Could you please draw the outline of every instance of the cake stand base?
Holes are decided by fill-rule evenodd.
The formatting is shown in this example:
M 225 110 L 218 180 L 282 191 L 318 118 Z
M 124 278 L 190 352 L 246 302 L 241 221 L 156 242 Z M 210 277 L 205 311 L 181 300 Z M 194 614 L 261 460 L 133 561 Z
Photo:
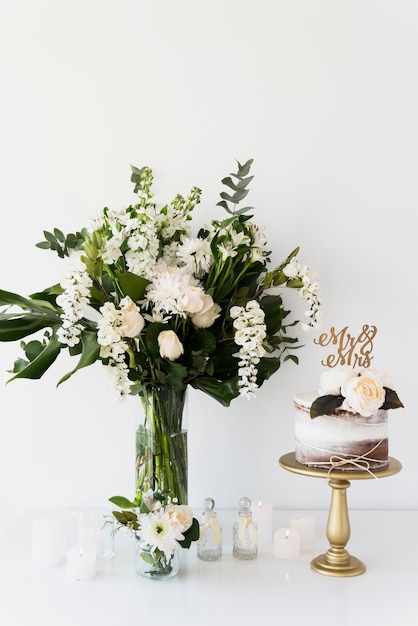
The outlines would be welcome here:
M 346 491 L 350 484 L 350 480 L 378 478 L 394 475 L 401 470 L 401 462 L 391 457 L 387 467 L 370 472 L 366 471 L 355 471 L 335 469 L 331 470 L 306 466 L 296 461 L 294 453 L 288 453 L 279 459 L 280 466 L 291 472 L 313 477 L 328 478 L 328 483 L 332 490 L 326 533 L 330 546 L 326 553 L 320 555 L 311 561 L 311 568 L 316 572 L 327 576 L 342 577 L 356 576 L 365 572 L 366 568 L 363 562 L 348 553 L 346 546 L 350 537 L 350 527 Z
M 350 555 L 347 552 L 347 562 L 334 564 L 330 560 L 329 555 L 326 553 L 317 557 L 311 561 L 311 568 L 316 572 L 324 575 L 340 577 L 347 577 L 360 575 L 365 572 L 366 568 L 364 563 L 355 557 Z

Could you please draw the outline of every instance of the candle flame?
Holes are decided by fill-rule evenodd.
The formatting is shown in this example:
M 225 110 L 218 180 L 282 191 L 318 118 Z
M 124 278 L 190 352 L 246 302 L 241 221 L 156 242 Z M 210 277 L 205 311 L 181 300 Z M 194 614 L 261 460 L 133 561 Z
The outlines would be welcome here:
M 262 508 L 262 502 L 260 499 L 258 502 L 258 508 Z
M 286 530 L 285 539 L 287 540 L 289 537 L 289 533 L 290 535 L 289 529 Z

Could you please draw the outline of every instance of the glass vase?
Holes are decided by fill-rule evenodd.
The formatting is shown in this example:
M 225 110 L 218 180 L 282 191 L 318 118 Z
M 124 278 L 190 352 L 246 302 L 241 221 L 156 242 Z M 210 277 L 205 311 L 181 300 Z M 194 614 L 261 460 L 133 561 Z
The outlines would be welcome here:
M 188 504 L 188 473 L 186 389 L 182 390 L 176 390 L 169 386 L 163 386 L 159 388 L 149 387 L 144 388 L 141 397 L 144 421 L 138 427 L 136 433 L 136 486 L 138 490 L 145 491 L 150 490 L 168 493 L 172 501 L 181 504 Z
M 176 576 L 179 571 L 179 551 L 177 548 L 171 555 L 167 556 L 164 552 L 157 550 L 153 553 L 146 547 L 140 547 L 140 542 L 138 539 L 136 549 L 136 571 L 138 575 L 155 580 L 164 580 Z

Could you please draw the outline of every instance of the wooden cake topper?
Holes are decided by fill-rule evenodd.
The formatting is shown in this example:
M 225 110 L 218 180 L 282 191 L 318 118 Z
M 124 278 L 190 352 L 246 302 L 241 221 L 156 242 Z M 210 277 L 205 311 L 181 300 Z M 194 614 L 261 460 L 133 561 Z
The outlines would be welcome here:
M 338 331 L 332 326 L 328 333 L 322 333 L 318 339 L 313 339 L 314 343 L 322 347 L 335 346 L 336 354 L 329 354 L 326 358 L 321 361 L 322 365 L 332 368 L 338 366 L 345 366 L 369 368 L 373 357 L 371 355 L 373 348 L 373 341 L 377 332 L 377 327 L 365 324 L 360 332 L 357 336 L 350 333 L 347 326 Z

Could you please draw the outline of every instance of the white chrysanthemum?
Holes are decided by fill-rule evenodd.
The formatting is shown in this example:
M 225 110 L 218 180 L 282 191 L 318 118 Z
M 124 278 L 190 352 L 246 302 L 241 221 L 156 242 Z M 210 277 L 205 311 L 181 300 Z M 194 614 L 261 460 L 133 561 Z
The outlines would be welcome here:
M 178 542 L 185 538 L 178 525 L 170 523 L 170 514 L 163 509 L 159 509 L 149 513 L 139 515 L 140 533 L 141 547 L 149 546 L 152 554 L 157 549 L 164 553 L 167 557 L 172 555 L 179 546 Z
M 188 269 L 197 277 L 201 277 L 208 272 L 213 262 L 213 256 L 210 247 L 210 243 L 206 239 L 194 238 L 183 238 L 183 239 L 177 251 L 177 256 Z
M 154 314 L 185 315 L 196 313 L 202 308 L 205 294 L 197 279 L 184 268 L 175 267 L 175 266 L 170 267 L 160 261 L 154 268 L 154 275 L 152 281 L 147 287 L 145 298 L 148 303 L 152 306 Z

